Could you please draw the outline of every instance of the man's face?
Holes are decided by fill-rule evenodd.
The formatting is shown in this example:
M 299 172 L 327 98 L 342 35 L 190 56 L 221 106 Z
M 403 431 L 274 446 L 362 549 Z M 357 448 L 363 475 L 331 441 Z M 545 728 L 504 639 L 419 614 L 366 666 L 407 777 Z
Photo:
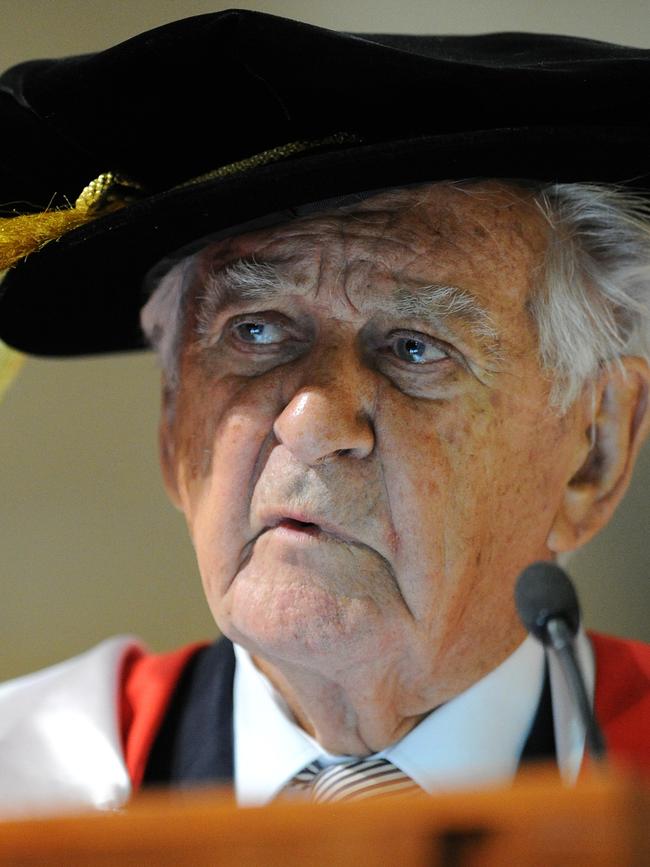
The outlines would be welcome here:
M 185 339 L 175 421 L 163 434 L 170 485 L 187 518 L 209 604 L 221 631 L 268 661 L 319 672 L 334 681 L 387 677 L 408 691 L 407 704 L 414 714 L 452 696 L 499 663 L 522 639 L 511 596 L 518 572 L 531 561 L 550 556 L 547 539 L 566 484 L 574 472 L 576 425 L 548 408 L 549 383 L 539 368 L 535 330 L 526 304 L 539 277 L 547 238 L 545 224 L 530 202 L 512 189 L 484 184 L 464 190 L 442 185 L 369 199 L 352 210 L 308 218 L 214 244 L 204 251 Z

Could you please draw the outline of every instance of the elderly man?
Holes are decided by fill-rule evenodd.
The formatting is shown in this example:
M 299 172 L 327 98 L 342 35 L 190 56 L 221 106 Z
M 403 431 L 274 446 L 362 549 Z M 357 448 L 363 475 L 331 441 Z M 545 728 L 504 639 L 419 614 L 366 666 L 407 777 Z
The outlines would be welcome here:
M 643 190 L 650 183 L 647 125 L 637 123 L 628 93 L 612 89 L 609 76 L 648 83 L 650 53 L 584 41 L 507 35 L 469 38 L 349 37 L 250 13 L 225 13 L 173 24 L 97 56 L 18 67 L 3 78 L 22 143 L 38 132 L 60 156 L 68 145 L 89 165 L 118 166 L 84 191 L 74 209 L 16 217 L 5 224 L 8 272 L 0 305 L 4 340 L 22 349 L 53 355 L 138 346 L 139 281 L 149 272 L 142 324 L 163 365 L 162 464 L 167 491 L 187 520 L 208 602 L 225 640 L 156 658 L 127 640 L 111 642 L 70 663 L 4 687 L 3 710 L 13 722 L 0 733 L 0 764 L 11 753 L 11 795 L 36 804 L 53 797 L 105 805 L 121 803 L 140 784 L 233 779 L 241 802 L 263 802 L 291 790 L 308 789 L 325 798 L 509 779 L 525 758 L 555 757 L 564 776 L 574 780 L 583 758 L 584 734 L 560 674 L 517 620 L 512 589 L 522 568 L 579 548 L 606 524 L 625 491 L 640 446 L 649 428 L 650 225 Z M 639 766 L 650 763 L 648 648 L 579 632 L 580 660 L 613 756 Z M 177 96 L 209 59 L 238 67 L 235 87 L 210 107 L 223 126 L 216 139 L 206 127 L 207 82 L 178 103 Z M 40 200 L 53 182 L 16 173 L 3 198 Z M 160 149 L 162 108 L 171 145 L 163 158 L 149 150 L 153 133 Z M 100 115 L 77 133 L 73 121 L 93 99 Z M 67 155 L 60 170 L 70 184 L 81 168 Z M 170 58 L 180 50 L 189 68 L 169 71 Z

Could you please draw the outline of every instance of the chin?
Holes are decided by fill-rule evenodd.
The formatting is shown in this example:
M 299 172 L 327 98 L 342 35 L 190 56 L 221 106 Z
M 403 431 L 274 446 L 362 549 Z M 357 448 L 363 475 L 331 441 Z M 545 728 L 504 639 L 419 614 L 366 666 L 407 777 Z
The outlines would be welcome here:
M 274 590 L 270 595 L 258 591 L 252 594 L 232 593 L 233 598 L 213 612 L 220 631 L 230 639 L 255 654 L 268 659 L 275 659 L 302 666 L 320 668 L 348 659 L 363 658 L 364 653 L 372 653 L 372 649 L 364 646 L 379 627 L 376 607 L 367 600 L 337 596 L 317 586 L 303 586 L 296 588 L 285 586 Z

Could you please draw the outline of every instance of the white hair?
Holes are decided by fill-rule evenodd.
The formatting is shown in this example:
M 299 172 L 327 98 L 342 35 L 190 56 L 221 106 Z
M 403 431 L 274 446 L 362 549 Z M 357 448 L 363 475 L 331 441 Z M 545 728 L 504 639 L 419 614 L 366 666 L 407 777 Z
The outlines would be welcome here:
M 650 205 L 639 196 L 615 187 L 586 184 L 557 184 L 543 188 L 535 198 L 551 227 L 545 265 L 535 293 L 528 303 L 538 333 L 540 362 L 553 379 L 551 403 L 565 411 L 602 367 L 626 355 L 650 356 Z
M 565 412 L 603 367 L 626 355 L 650 356 L 650 205 L 639 195 L 614 185 L 576 184 L 535 185 L 534 200 L 550 226 L 546 259 L 528 307 L 538 334 L 540 365 L 552 381 L 551 404 L 561 412 Z M 177 262 L 158 284 L 141 314 L 142 327 L 149 342 L 158 352 L 168 387 L 173 393 L 179 381 L 179 360 L 186 309 L 185 301 L 187 289 L 195 272 L 198 254 L 196 253 Z
M 170 268 L 166 259 L 156 267 L 155 272 L 163 271 L 163 276 L 159 279 L 150 274 L 147 280 L 155 287 L 140 314 L 140 325 L 149 344 L 157 353 L 165 378 L 166 386 L 172 396 L 178 386 L 180 373 L 180 359 L 189 291 L 195 272 L 198 252 L 176 261 Z

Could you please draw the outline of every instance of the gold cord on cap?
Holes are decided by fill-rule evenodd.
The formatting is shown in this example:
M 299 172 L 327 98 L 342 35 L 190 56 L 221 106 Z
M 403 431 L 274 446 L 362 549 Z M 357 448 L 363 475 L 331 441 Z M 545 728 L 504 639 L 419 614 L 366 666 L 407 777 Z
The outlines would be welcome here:
M 142 186 L 136 182 L 126 178 L 118 173 L 107 172 L 101 174 L 87 185 L 82 191 L 75 202 L 74 208 L 78 211 L 96 216 L 103 215 L 124 206 L 137 198 L 142 192 Z
M 328 146 L 361 143 L 361 138 L 354 133 L 338 132 L 321 139 L 311 140 L 298 140 L 287 143 L 215 169 L 184 182 L 173 189 L 186 187 L 207 181 L 220 179 L 234 175 L 296 155 Z

